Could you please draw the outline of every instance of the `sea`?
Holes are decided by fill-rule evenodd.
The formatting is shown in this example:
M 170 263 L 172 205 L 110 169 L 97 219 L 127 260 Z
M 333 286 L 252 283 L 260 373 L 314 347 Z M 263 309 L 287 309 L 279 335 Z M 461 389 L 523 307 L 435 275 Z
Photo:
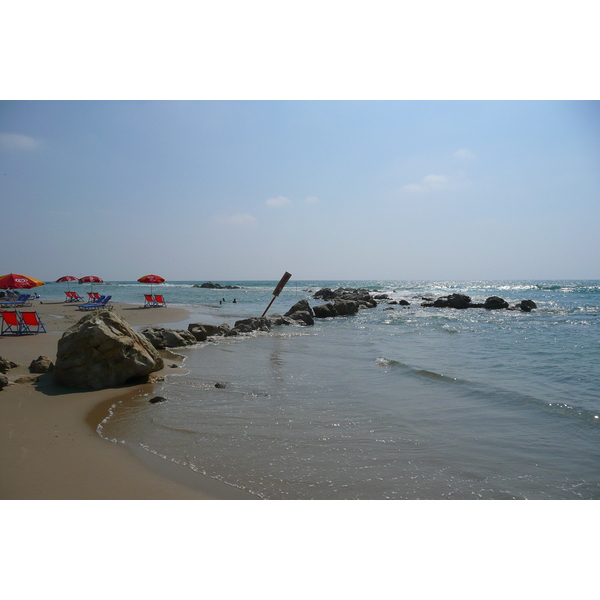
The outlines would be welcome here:
M 307 299 L 312 306 L 324 303 L 312 297 L 320 288 L 366 288 L 374 295 L 386 295 L 375 308 L 362 310 L 356 315 L 315 320 L 315 326 L 284 326 L 237 337 L 220 337 L 173 351 L 184 358 L 184 373 L 169 375 L 150 392 L 114 404 L 97 431 L 105 439 L 146 451 L 264 499 L 439 499 L 480 500 L 521 499 L 600 499 L 600 281 L 296 281 L 292 278 L 267 313 L 284 313 L 298 300 Z M 276 281 L 217 281 L 239 289 L 208 289 L 195 287 L 203 281 L 179 281 L 153 286 L 153 293 L 162 293 L 168 305 L 189 309 L 189 319 L 167 327 L 186 328 L 190 322 L 233 325 L 237 319 L 262 315 L 272 299 Z M 514 305 L 525 298 L 537 304 L 533 311 L 422 307 L 424 300 L 454 293 L 469 295 L 475 303 L 497 295 Z M 135 282 L 114 282 L 92 287 L 116 301 L 142 304 L 151 287 Z M 43 298 L 60 298 L 67 284 L 50 284 L 38 289 Z M 149 403 L 154 394 L 167 398 L 165 402 Z M 70 285 L 79 292 L 90 285 Z M 389 303 L 406 299 L 408 306 Z

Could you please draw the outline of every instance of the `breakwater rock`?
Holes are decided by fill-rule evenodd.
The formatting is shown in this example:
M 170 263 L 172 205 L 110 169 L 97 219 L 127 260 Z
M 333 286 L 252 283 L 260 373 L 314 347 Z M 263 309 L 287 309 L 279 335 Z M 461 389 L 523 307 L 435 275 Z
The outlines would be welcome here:
M 240 286 L 228 285 L 222 286 L 224 285 L 217 284 L 210 282 L 206 282 L 202 284 L 196 284 L 191 287 L 193 287 L 197 288 L 218 289 L 241 289 Z
M 513 307 L 510 307 L 508 302 L 503 298 L 496 296 L 489 297 L 482 303 L 473 302 L 470 296 L 456 293 L 446 296 L 442 296 L 435 300 L 427 299 L 420 305 L 423 307 L 428 307 L 464 309 L 471 308 L 483 308 L 489 310 L 498 310 L 502 309 L 513 310 L 521 310 L 525 312 L 529 312 L 537 306 L 535 302 L 531 300 L 522 300 Z
M 195 344 L 197 340 L 195 336 L 187 330 L 175 329 L 157 327 L 144 328 L 141 333 L 145 336 L 156 349 L 161 349 L 187 346 Z

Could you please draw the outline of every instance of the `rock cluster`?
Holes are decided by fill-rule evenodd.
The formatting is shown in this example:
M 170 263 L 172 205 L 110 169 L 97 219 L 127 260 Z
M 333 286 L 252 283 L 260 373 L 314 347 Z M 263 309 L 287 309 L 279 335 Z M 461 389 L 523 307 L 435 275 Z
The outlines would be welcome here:
M 488 297 L 483 303 L 476 303 L 472 302 L 471 297 L 467 295 L 454 293 L 447 296 L 442 296 L 435 300 L 427 299 L 420 305 L 423 307 L 439 307 L 444 308 L 448 307 L 457 309 L 478 308 L 484 308 L 488 310 L 497 310 L 501 309 L 516 310 L 521 310 L 525 312 L 529 312 L 534 308 L 538 308 L 533 300 L 522 300 L 513 307 L 510 307 L 508 302 L 502 298 L 497 296 Z
M 146 337 L 132 329 L 122 318 L 112 311 L 105 310 L 87 314 L 65 332 L 58 342 L 57 357 L 54 369 L 54 376 L 57 383 L 71 387 L 97 389 L 118 386 L 133 378 L 148 377 L 151 373 L 163 369 L 163 359 Z
M 150 327 L 142 330 L 141 333 L 147 338 L 154 348 L 159 349 L 187 346 L 195 344 L 198 340 L 188 330 L 164 328 L 160 327 Z
M 323 318 L 350 315 L 356 314 L 359 310 L 376 307 L 378 303 L 376 298 L 383 299 L 388 299 L 387 295 L 383 295 L 373 298 L 368 290 L 361 288 L 356 289 L 352 288 L 339 288 L 335 290 L 328 288 L 323 288 L 314 294 L 313 298 L 317 299 L 330 300 L 330 302 L 313 307 L 314 316 L 318 318 Z
M 191 287 L 201 288 L 216 289 L 241 289 L 240 286 L 235 286 L 231 285 L 221 286 L 223 285 L 213 283 L 209 281 L 202 284 L 197 284 Z

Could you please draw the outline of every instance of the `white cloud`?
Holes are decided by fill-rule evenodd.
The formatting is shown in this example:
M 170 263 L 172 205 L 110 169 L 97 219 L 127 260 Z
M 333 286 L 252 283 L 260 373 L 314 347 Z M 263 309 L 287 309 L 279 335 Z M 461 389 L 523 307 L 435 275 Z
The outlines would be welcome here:
M 41 141 L 25 135 L 0 132 L 0 147 L 11 150 L 13 149 L 20 150 L 35 150 L 41 145 Z
M 315 196 L 309 196 L 305 198 L 305 202 L 311 204 L 316 204 L 320 202 L 319 198 Z
M 282 206 L 291 204 L 292 202 L 291 200 L 285 197 L 281 196 L 279 196 L 279 197 L 267 199 L 266 201 L 266 205 L 275 208 L 283 207 Z
M 450 190 L 463 189 L 469 187 L 472 183 L 465 177 L 464 173 L 460 172 L 454 176 L 431 174 L 426 176 L 418 183 L 413 183 L 405 185 L 399 190 L 402 193 L 415 195 L 420 194 L 428 194 Z
M 237 214 L 225 215 L 218 215 L 213 218 L 218 223 L 227 225 L 240 226 L 250 226 L 254 225 L 257 221 L 256 217 L 246 213 L 235 213 Z
M 447 189 L 449 186 L 449 179 L 444 175 L 431 174 L 424 177 L 419 184 L 416 183 L 408 184 L 402 187 L 401 191 L 414 194 L 419 193 L 425 193 Z
M 477 158 L 475 154 L 471 151 L 465 148 L 463 148 L 454 153 L 454 157 L 460 160 L 474 160 Z

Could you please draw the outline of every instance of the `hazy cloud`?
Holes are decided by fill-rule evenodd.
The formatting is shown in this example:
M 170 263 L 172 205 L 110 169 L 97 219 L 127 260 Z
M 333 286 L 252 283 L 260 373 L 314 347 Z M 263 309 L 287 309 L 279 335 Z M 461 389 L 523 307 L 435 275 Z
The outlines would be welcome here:
M 447 189 L 450 185 L 448 178 L 444 175 L 429 174 L 423 178 L 420 183 L 414 183 L 403 186 L 400 191 L 413 194 L 425 193 Z
M 315 196 L 309 196 L 305 198 L 305 202 L 311 204 L 315 204 L 320 202 L 319 198 Z
M 218 215 L 213 218 L 218 223 L 227 225 L 242 226 L 249 226 L 254 225 L 257 221 L 256 217 L 246 213 L 238 213 L 230 215 Z
M 278 208 L 287 205 L 291 204 L 292 202 L 291 200 L 285 197 L 281 196 L 279 196 L 279 197 L 267 199 L 266 201 L 266 205 L 274 208 Z
M 0 132 L 0 147 L 5 149 L 28 150 L 34 150 L 41 146 L 41 141 L 25 135 L 10 133 Z
M 477 158 L 475 154 L 471 151 L 467 149 L 463 148 L 454 153 L 454 157 L 460 160 L 474 160 Z

